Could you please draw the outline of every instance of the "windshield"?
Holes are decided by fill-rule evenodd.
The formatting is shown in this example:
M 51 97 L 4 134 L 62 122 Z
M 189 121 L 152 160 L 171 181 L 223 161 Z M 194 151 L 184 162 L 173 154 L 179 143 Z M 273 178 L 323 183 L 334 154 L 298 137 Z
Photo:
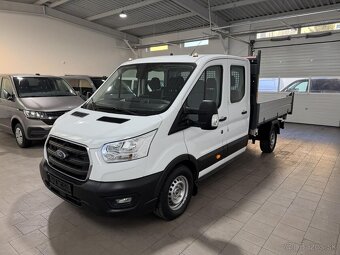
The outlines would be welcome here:
M 14 83 L 19 97 L 23 98 L 28 97 L 48 97 L 69 96 L 75 96 L 77 95 L 73 89 L 61 78 L 49 77 L 13 77 Z
M 125 66 L 120 67 L 99 89 L 98 91 L 84 107 L 91 110 L 134 115 L 150 115 L 159 114 L 169 108 L 181 90 L 195 68 L 195 64 L 175 63 L 152 63 L 148 64 L 141 64 Z

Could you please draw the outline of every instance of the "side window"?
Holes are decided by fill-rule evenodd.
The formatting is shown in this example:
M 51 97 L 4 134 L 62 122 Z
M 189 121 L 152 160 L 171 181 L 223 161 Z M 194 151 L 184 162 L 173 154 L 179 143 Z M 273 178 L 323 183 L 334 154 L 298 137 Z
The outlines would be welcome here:
M 79 82 L 79 87 L 82 88 L 88 88 L 92 89 L 92 87 L 89 81 L 84 79 L 80 79 Z
M 289 92 L 307 92 L 308 88 L 308 82 L 309 84 L 308 80 L 298 80 L 300 81 L 296 81 L 292 84 L 288 86 L 288 88 L 284 91 Z
M 222 66 L 213 66 L 207 68 L 202 74 L 198 81 L 196 83 L 189 95 L 186 102 L 187 106 L 194 109 L 198 109 L 200 105 L 203 100 L 212 100 L 216 102 L 217 106 L 220 106 L 221 102 L 222 77 Z
M 295 91 L 302 92 L 307 92 L 308 85 L 308 81 L 306 81 L 299 83 L 295 88 L 294 87 Z
M 312 79 L 311 84 L 310 92 L 315 93 L 339 93 L 340 91 L 340 78 L 325 78 L 321 79 Z
M 1 94 L 1 98 L 5 99 L 4 92 L 5 89 L 9 94 L 13 94 L 13 90 L 11 82 L 8 78 L 4 78 L 2 79 Z
M 75 91 L 79 91 L 80 90 L 79 87 L 79 80 L 77 79 L 65 79 L 71 86 Z
M 231 103 L 235 103 L 240 102 L 243 98 L 245 94 L 245 70 L 244 66 L 231 66 L 230 75 L 231 73 L 230 82 L 230 99 Z

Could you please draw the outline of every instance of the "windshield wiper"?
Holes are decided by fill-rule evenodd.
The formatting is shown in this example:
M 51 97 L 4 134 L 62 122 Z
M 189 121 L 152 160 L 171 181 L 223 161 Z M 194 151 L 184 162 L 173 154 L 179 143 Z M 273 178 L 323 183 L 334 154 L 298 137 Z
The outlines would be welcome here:
M 126 109 L 124 109 L 111 107 L 108 109 L 112 109 L 113 111 L 117 111 L 122 113 L 126 113 L 132 115 L 137 115 L 137 112 Z
M 116 113 L 125 113 L 131 115 L 138 115 L 138 113 L 137 112 L 126 109 L 111 107 L 113 106 L 108 106 L 98 105 L 93 102 L 93 100 L 91 100 L 91 104 L 93 108 L 93 110 L 98 111 L 102 110 L 107 112 Z

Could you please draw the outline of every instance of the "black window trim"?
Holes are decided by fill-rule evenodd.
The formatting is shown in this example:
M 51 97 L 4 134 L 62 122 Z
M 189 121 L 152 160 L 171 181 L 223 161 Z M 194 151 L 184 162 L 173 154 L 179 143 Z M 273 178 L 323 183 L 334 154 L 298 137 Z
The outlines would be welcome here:
M 244 99 L 246 91 L 246 83 L 245 66 L 243 65 L 237 65 L 234 64 L 230 65 L 230 78 L 229 76 L 230 80 L 229 93 L 229 100 L 231 104 L 239 103 L 240 102 Z M 232 102 L 231 97 L 231 75 L 232 77 L 231 72 L 233 67 L 242 67 L 243 71 L 244 83 L 244 91 L 243 95 L 241 99 L 235 102 Z

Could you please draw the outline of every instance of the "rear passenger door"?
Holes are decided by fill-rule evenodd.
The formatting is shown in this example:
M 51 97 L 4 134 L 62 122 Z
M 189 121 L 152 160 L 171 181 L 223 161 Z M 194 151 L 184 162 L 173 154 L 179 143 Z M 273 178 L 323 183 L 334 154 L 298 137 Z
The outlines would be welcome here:
M 250 108 L 249 96 L 250 90 L 249 63 L 241 60 L 234 59 L 230 59 L 228 66 L 228 89 L 226 93 L 228 93 L 227 105 L 228 111 L 228 132 L 226 137 L 226 141 L 228 150 L 228 155 L 230 155 L 246 146 L 248 139 Z
M 220 60 L 213 60 L 207 65 L 189 94 L 185 103 L 187 107 L 198 110 L 200 105 L 203 100 L 212 100 L 216 102 L 220 119 L 222 119 L 217 129 L 213 130 L 203 130 L 199 127 L 190 127 L 184 130 L 184 135 L 187 148 L 190 154 L 194 156 L 198 161 L 198 166 L 200 171 L 207 169 L 207 171 L 200 173 L 200 177 L 210 171 L 209 167 L 213 165 L 223 158 L 223 138 L 226 131 L 226 121 L 223 121 L 226 115 L 227 111 L 226 107 L 222 107 L 222 94 L 224 90 L 223 85 L 225 79 L 224 75 L 225 65 L 226 61 Z M 188 116 L 189 120 L 197 121 L 199 115 L 193 114 Z

